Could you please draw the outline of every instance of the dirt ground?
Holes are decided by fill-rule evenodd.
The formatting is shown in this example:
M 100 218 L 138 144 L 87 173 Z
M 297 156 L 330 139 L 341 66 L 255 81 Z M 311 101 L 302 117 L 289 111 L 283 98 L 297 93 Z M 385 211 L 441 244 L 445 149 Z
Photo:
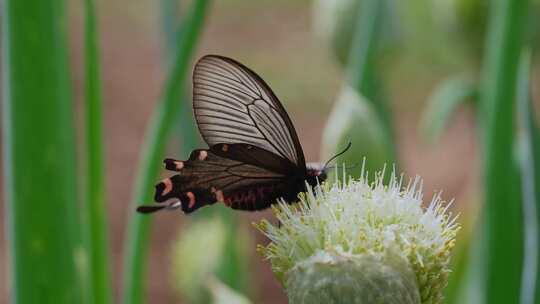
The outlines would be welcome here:
M 263 1 L 258 5 L 242 3 L 242 12 L 224 8 L 227 2 L 217 1 L 197 54 L 216 53 L 237 58 L 258 71 L 271 85 L 290 111 L 308 160 L 318 161 L 320 138 L 328 112 L 339 89 L 342 73 L 312 33 L 311 12 L 307 2 L 302 4 L 287 4 L 283 0 L 272 6 L 270 1 Z M 128 215 L 135 211 L 130 208 L 133 183 L 145 129 L 152 111 L 159 97 L 165 76 L 162 49 L 155 9 L 151 9 L 152 16 L 140 15 L 150 4 L 145 2 L 125 11 L 116 4 L 108 4 L 100 9 L 102 13 L 100 18 L 105 104 L 105 124 L 107 171 L 107 191 L 110 240 L 115 286 L 115 298 L 119 297 L 124 238 Z M 435 190 L 444 189 L 444 197 L 448 199 L 456 197 L 458 207 L 476 202 L 478 178 L 477 144 L 472 114 L 467 109 L 458 113 L 440 142 L 434 146 L 427 146 L 418 138 L 417 127 L 421 104 L 433 86 L 433 81 L 424 84 L 406 78 L 399 91 L 399 100 L 394 101 L 395 124 L 402 167 L 408 175 L 421 175 L 424 179 L 425 198 L 429 198 Z M 148 303 L 182 303 L 171 286 L 168 257 L 171 245 L 185 219 L 181 213 L 164 213 L 155 216 L 151 239 L 146 288 Z M 252 266 L 256 293 L 254 303 L 286 303 L 286 297 L 270 271 L 269 263 L 261 260 L 253 248 Z M 75 9 L 71 39 L 75 94 L 80 104 L 82 82 L 82 40 L 77 10 Z M 7 303 L 5 223 L 1 223 L 0 273 L 0 303 Z M 257 242 L 264 241 L 260 234 L 250 227 L 249 223 L 262 217 L 271 216 L 268 212 L 244 214 L 245 227 Z M 390 87 L 395 92 L 396 84 Z M 231 1 L 236 5 L 242 1 Z M 79 110 L 77 122 L 81 116 Z

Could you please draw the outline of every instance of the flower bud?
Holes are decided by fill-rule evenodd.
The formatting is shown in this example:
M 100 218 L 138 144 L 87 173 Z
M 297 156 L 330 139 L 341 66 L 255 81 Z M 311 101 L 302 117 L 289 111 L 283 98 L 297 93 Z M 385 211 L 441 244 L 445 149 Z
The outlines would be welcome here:
M 384 173 L 379 173 L 374 183 L 370 183 L 363 171 L 358 180 L 350 180 L 344 184 L 322 185 L 300 196 L 300 201 L 296 204 L 281 203 L 272 209 L 281 225 L 272 225 L 264 219 L 257 227 L 272 241 L 268 246 L 259 248 L 263 255 L 270 260 L 274 273 L 285 287 L 291 303 L 430 303 L 435 304 L 442 303 L 442 292 L 447 283 L 451 250 L 459 227 L 454 216 L 447 211 L 449 205 L 445 204 L 439 195 L 435 195 L 428 207 L 423 208 L 421 182 L 418 177 L 403 188 L 402 181 L 392 174 L 388 185 L 383 184 Z

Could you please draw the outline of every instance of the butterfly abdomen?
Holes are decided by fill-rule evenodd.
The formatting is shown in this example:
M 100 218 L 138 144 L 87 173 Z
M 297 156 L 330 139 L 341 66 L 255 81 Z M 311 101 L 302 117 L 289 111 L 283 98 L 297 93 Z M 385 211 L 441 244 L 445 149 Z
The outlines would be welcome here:
M 225 204 L 233 209 L 246 210 L 259 210 L 267 208 L 277 198 L 276 187 L 272 185 L 267 185 L 265 186 L 259 186 L 254 188 L 250 188 L 232 193 L 223 197 L 223 201 Z

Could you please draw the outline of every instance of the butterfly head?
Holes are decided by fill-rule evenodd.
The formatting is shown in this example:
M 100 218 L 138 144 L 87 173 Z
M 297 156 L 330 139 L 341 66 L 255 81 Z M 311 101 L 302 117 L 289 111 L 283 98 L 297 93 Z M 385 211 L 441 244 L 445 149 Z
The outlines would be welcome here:
M 325 164 L 317 163 L 311 163 L 307 164 L 307 182 L 312 186 L 314 186 L 321 183 L 327 179 L 327 170 L 331 168 L 329 164 L 338 157 L 343 154 L 351 147 L 351 143 L 349 142 L 345 149 L 329 159 Z

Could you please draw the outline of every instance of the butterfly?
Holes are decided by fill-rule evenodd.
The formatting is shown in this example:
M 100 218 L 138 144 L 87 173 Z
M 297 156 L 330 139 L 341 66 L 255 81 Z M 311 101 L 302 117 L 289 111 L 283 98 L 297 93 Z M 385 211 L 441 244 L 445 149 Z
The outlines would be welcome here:
M 192 150 L 188 160 L 164 159 L 165 169 L 178 173 L 156 184 L 154 200 L 159 204 L 141 206 L 136 210 L 141 213 L 149 213 L 164 209 L 180 209 L 185 213 L 190 213 L 204 206 L 220 202 L 233 209 L 246 210 L 261 210 L 267 208 L 281 198 L 288 202 L 295 202 L 299 193 L 306 191 L 306 185 L 315 186 L 326 179 L 326 165 L 307 165 L 298 137 L 290 118 L 279 100 L 264 80 L 249 68 L 230 58 L 214 55 L 206 55 L 195 64 L 193 75 L 193 109 L 199 131 L 209 148 Z

